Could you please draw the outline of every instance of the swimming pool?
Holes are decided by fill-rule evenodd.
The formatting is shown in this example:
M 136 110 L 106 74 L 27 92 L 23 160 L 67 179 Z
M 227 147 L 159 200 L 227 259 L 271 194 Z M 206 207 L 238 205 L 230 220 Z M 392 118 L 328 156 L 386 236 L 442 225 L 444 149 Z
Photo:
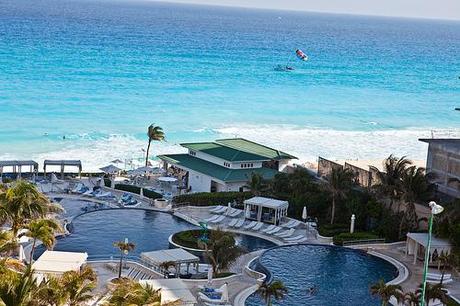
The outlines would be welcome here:
M 113 246 L 113 242 L 123 240 L 127 238 L 136 245 L 135 250 L 129 254 L 131 258 L 136 258 L 142 252 L 169 248 L 168 237 L 174 233 L 185 230 L 198 228 L 197 227 L 172 215 L 167 213 L 131 208 L 124 209 L 108 209 L 89 212 L 78 216 L 71 223 L 71 235 L 58 239 L 54 250 L 61 251 L 87 252 L 90 260 L 101 259 L 108 259 L 112 256 L 118 256 L 119 252 Z M 267 249 L 273 247 L 273 243 L 262 239 L 246 235 L 236 235 L 237 243 L 247 250 L 252 251 L 260 249 Z M 81 213 L 81 207 L 85 207 L 86 201 L 63 201 L 63 205 L 68 212 L 68 206 L 76 206 L 72 208 L 75 212 Z M 43 248 L 37 248 L 36 257 L 43 253 Z
M 58 203 L 62 206 L 64 210 L 59 216 L 60 219 L 68 219 L 83 213 L 87 211 L 95 210 L 97 206 L 100 210 L 100 208 L 109 208 L 109 206 L 105 204 L 100 204 L 89 200 L 66 198 L 56 197 L 52 199 Z
M 297 245 L 273 248 L 267 251 L 260 257 L 259 262 L 262 266 L 269 270 L 272 278 L 281 280 L 287 287 L 289 291 L 285 298 L 279 302 L 274 301 L 273 305 L 294 306 L 306 305 L 313 306 L 320 306 L 361 305 L 365 306 L 380 305 L 379 299 L 370 295 L 369 287 L 383 277 L 386 282 L 396 277 L 398 273 L 396 268 L 390 263 L 382 259 L 369 255 L 365 252 L 338 247 L 317 245 Z M 247 299 L 245 306 L 260 306 L 265 305 L 255 293 Z M 316 287 L 317 291 L 313 296 L 308 293 L 308 288 Z

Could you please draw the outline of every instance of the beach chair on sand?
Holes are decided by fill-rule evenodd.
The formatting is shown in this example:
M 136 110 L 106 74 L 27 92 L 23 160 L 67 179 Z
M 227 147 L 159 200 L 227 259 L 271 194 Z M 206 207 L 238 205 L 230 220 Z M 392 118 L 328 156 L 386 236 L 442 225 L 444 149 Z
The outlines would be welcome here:
M 277 226 L 275 228 L 270 231 L 269 231 L 265 233 L 271 235 L 276 233 L 280 231 L 281 229 L 282 231 L 282 228 Z
M 274 235 L 280 238 L 287 238 L 293 235 L 295 231 L 296 230 L 292 228 L 290 229 L 289 230 L 277 233 Z
M 260 231 L 264 233 L 265 233 L 270 231 L 274 229 L 276 226 L 277 225 L 269 225 L 269 226 L 262 230 Z
M 256 221 L 251 221 L 250 223 L 242 227 L 245 229 L 250 229 L 254 227 L 257 223 Z
M 252 229 L 252 230 L 257 231 L 261 229 L 261 228 L 264 224 L 261 222 L 257 222 L 257 223 Z
M 244 223 L 244 219 L 238 219 L 237 223 L 234 225 L 234 228 L 240 228 L 242 227 Z

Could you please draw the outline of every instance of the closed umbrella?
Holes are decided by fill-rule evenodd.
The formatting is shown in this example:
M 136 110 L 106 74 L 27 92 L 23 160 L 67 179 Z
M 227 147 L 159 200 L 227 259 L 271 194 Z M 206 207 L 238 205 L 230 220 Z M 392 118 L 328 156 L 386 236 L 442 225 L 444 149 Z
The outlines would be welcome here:
M 307 209 L 305 205 L 303 208 L 302 214 L 302 218 L 305 222 L 307 219 Z
M 213 278 L 213 272 L 211 267 L 210 266 L 207 274 L 208 285 L 209 283 L 209 286 L 212 282 Z
M 229 300 L 228 288 L 228 284 L 226 283 L 221 287 L 222 291 L 222 295 L 221 300 L 224 302 L 228 302 Z
M 249 219 L 250 217 L 250 206 L 249 205 L 247 206 L 246 207 L 245 217 Z

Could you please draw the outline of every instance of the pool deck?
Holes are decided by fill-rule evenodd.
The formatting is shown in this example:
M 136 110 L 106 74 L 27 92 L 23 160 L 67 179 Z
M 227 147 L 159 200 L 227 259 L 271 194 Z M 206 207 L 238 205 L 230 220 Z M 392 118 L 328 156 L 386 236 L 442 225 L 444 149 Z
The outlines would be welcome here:
M 404 291 L 413 291 L 417 289 L 422 280 L 423 268 L 421 261 L 414 265 L 412 256 L 406 256 L 403 250 L 405 242 L 375 245 L 355 246 L 349 246 L 352 248 L 366 249 L 370 251 L 390 257 L 397 262 L 395 266 L 399 266 L 400 271 L 405 270 L 404 274 L 408 274 L 398 278 Z M 249 275 L 246 271 L 246 267 L 251 260 L 260 255 L 262 250 L 243 255 L 232 265 L 230 269 L 235 275 L 222 279 L 213 280 L 212 286 L 218 287 L 227 282 L 229 287 L 229 297 L 232 305 L 243 306 L 244 298 L 242 300 L 241 296 L 251 294 L 257 287 L 257 283 L 255 278 Z M 133 206 L 124 208 L 133 208 L 167 212 L 172 213 L 176 216 L 196 225 L 200 222 L 204 221 L 212 216 L 217 215 L 210 212 L 211 207 L 196 207 L 186 206 L 174 209 L 155 207 L 150 199 L 135 195 L 140 204 Z M 262 232 L 243 229 L 236 229 L 228 226 L 230 220 L 235 218 L 226 217 L 223 222 L 216 224 L 207 224 L 211 228 L 221 228 L 224 230 L 248 235 L 268 240 L 278 245 L 285 245 L 290 244 L 274 235 L 269 235 Z M 107 263 L 100 262 L 96 263 L 93 262 L 89 264 L 97 271 L 99 282 L 96 292 L 100 294 L 104 295 L 107 291 L 106 283 L 112 278 L 117 276 L 115 272 L 111 271 L 107 268 Z M 110 208 L 119 208 L 119 205 L 114 201 L 101 200 L 93 197 L 55 192 L 47 192 L 48 197 L 59 197 L 80 200 L 92 201 L 109 205 Z M 315 229 L 307 232 L 305 227 L 302 225 L 297 228 L 292 236 L 303 235 L 308 239 L 303 243 L 322 244 L 330 244 L 330 240 L 324 238 L 318 235 Z M 445 285 L 452 297 L 460 300 L 460 280 L 457 275 L 452 283 Z M 193 295 L 198 296 L 199 287 L 207 283 L 207 280 L 184 280 Z M 118 197 L 124 192 L 107 188 L 103 188 Z M 440 272 L 433 269 L 433 272 Z

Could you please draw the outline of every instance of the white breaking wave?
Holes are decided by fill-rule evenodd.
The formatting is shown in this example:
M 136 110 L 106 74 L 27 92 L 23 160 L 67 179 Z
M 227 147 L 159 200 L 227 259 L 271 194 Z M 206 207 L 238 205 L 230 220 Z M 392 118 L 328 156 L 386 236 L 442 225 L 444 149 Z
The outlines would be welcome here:
M 391 154 L 399 156 L 405 155 L 414 160 L 426 160 L 427 144 L 419 141 L 418 138 L 430 138 L 434 135 L 430 129 L 385 130 L 377 131 L 344 131 L 283 125 L 239 125 L 237 126 L 228 126 L 212 130 L 215 138 L 242 137 L 292 154 L 298 157 L 301 162 L 315 162 L 318 156 L 334 160 L 351 159 L 364 159 L 371 160 L 382 159 Z M 0 155 L 0 160 L 13 159 L 32 159 L 39 162 L 41 168 L 45 159 L 78 159 L 82 161 L 84 171 L 95 171 L 116 159 L 125 160 L 134 160 L 136 166 L 142 165 L 147 144 L 147 140 L 128 135 L 111 135 L 106 137 L 96 138 L 86 138 L 65 142 L 61 148 L 38 153 L 33 153 L 33 145 L 27 147 L 23 153 L 17 154 L 5 153 Z M 175 143 L 167 142 L 153 142 L 150 151 L 150 157 L 160 154 L 179 153 L 187 151 Z M 459 137 L 460 129 L 456 130 L 437 130 L 434 137 Z M 198 138 L 200 133 L 206 133 L 208 138 L 210 129 L 205 129 L 201 132 L 195 131 Z M 193 141 L 193 139 L 178 139 L 179 142 L 184 141 Z

